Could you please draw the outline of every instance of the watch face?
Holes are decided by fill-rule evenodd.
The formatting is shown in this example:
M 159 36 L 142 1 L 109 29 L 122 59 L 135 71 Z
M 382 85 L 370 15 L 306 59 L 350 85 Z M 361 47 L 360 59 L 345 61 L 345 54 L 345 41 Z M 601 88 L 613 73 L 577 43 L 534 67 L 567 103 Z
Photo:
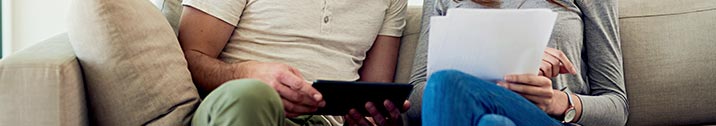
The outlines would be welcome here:
M 571 109 L 569 110 L 565 113 L 564 120 L 566 122 L 572 122 L 575 117 L 576 113 L 576 110 L 575 109 Z

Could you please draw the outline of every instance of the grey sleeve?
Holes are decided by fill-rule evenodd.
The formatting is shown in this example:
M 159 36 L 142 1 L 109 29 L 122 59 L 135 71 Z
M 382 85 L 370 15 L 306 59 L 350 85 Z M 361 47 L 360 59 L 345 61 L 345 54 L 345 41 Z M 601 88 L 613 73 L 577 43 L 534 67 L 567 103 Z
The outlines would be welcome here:
M 412 94 L 409 99 L 411 103 L 411 109 L 407 112 L 408 117 L 409 125 L 420 125 L 421 108 L 423 91 L 426 83 L 427 77 L 427 55 L 428 43 L 429 21 L 431 16 L 438 15 L 444 15 L 444 11 L 446 7 L 442 0 L 425 0 L 424 2 L 420 36 L 418 42 L 415 54 L 410 80 L 410 84 L 415 86 Z
M 617 2 L 616 0 L 577 0 L 576 4 L 582 11 L 582 15 L 584 27 L 584 40 L 585 50 L 582 55 L 587 57 L 583 59 L 587 68 L 586 75 L 588 79 L 586 81 L 590 89 L 589 94 L 580 94 L 583 108 L 581 117 L 577 123 L 585 125 L 625 125 L 628 115 L 628 109 L 627 100 L 624 82 L 622 53 L 619 36 Z

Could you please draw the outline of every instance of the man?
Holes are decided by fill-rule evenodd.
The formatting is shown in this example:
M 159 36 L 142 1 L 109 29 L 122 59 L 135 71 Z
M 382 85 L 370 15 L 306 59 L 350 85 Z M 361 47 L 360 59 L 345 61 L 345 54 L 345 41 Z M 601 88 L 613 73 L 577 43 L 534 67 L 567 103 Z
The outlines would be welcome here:
M 305 0 L 185 0 L 183 4 L 185 6 L 179 29 L 179 39 L 186 56 L 193 79 L 203 95 L 209 92 L 195 114 L 192 125 L 295 125 L 312 124 L 339 125 L 343 122 L 341 118 L 336 118 L 329 116 L 299 116 L 312 112 L 325 105 L 321 94 L 310 86 L 309 82 L 316 79 L 385 82 L 391 82 L 393 78 L 400 38 L 405 22 L 404 16 L 406 5 L 405 0 L 361 0 L 349 1 Z M 368 125 L 372 123 L 380 125 L 401 125 L 400 112 L 410 107 L 407 101 L 401 105 L 396 105 L 387 101 L 381 104 L 388 108 L 390 115 L 382 115 L 378 112 L 374 103 L 366 103 L 366 108 L 371 114 L 369 120 L 352 109 L 345 118 L 349 125 Z

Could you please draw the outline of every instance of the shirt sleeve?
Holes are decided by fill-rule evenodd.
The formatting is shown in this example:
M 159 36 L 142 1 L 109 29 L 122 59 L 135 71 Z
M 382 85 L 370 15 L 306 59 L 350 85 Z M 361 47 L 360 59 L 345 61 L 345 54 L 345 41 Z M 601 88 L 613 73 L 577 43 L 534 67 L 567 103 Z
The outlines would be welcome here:
M 628 108 L 626 92 L 624 82 L 622 53 L 619 36 L 617 2 L 616 0 L 577 0 L 576 4 L 582 11 L 582 15 L 584 27 L 584 46 L 585 51 L 583 55 L 586 56 L 585 61 L 588 70 L 587 75 L 588 80 L 584 80 L 588 83 L 591 93 L 579 95 L 581 99 L 583 108 L 581 117 L 577 123 L 585 125 L 625 125 L 628 115 Z
M 414 89 L 409 98 L 409 100 L 413 105 L 407 113 L 409 120 L 410 125 L 420 124 L 421 120 L 421 109 L 423 92 L 427 79 L 427 56 L 430 20 L 431 16 L 445 15 L 444 11 L 447 7 L 444 2 L 445 0 L 436 0 L 432 2 L 428 0 L 426 0 L 425 4 L 424 2 L 423 12 L 420 35 L 416 49 L 415 56 L 411 73 L 409 84 L 414 85 Z
M 406 26 L 406 20 L 405 22 L 407 5 L 406 0 L 391 0 L 389 7 L 386 12 L 382 27 L 380 31 L 379 30 L 379 35 L 392 36 L 397 37 L 401 37 L 405 26 Z
M 237 26 L 243 11 L 247 4 L 247 0 L 184 0 L 182 5 L 194 8 L 208 14 L 234 26 Z

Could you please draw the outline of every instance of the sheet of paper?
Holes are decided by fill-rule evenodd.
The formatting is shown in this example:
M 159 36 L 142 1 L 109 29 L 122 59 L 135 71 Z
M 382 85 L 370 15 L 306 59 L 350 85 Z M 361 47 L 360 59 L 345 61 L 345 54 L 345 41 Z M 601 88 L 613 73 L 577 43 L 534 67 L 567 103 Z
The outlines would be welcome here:
M 431 18 L 428 51 L 428 77 L 434 72 L 446 69 L 454 69 L 467 73 L 485 80 L 494 81 L 502 80 L 504 75 L 509 74 L 537 74 L 539 70 L 538 68 L 542 58 L 544 50 L 549 40 L 558 14 L 547 9 L 523 9 L 519 10 L 499 9 L 461 9 L 450 9 L 446 16 L 435 16 Z

